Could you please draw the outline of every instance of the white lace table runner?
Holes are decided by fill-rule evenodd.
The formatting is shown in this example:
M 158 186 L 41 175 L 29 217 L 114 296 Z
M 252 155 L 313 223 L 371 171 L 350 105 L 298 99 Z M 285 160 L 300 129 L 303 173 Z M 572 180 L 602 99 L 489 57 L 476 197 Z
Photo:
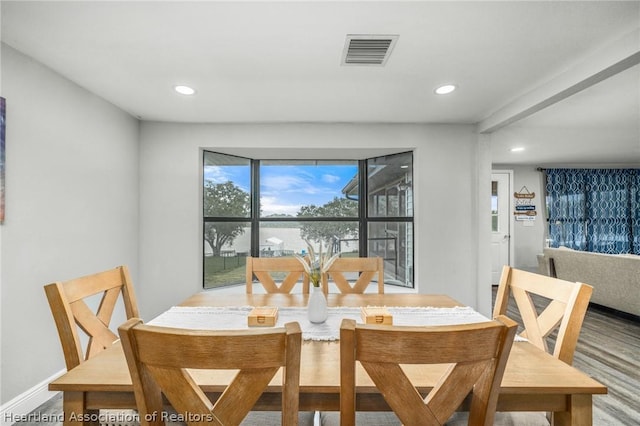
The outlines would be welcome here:
M 248 329 L 247 318 L 252 306 L 234 307 L 179 307 L 175 306 L 148 323 L 151 325 L 192 329 L 229 330 Z M 307 307 L 279 307 L 276 327 L 280 327 L 289 322 L 296 321 L 300 324 L 303 340 L 331 341 L 339 339 L 339 330 L 343 318 L 353 319 L 362 324 L 359 307 L 328 307 L 328 318 L 326 322 L 319 324 L 312 323 L 307 319 Z M 448 325 L 483 322 L 489 319 L 469 307 L 440 308 L 432 307 L 387 307 L 388 312 L 393 316 L 393 324 L 414 326 L 427 325 Z

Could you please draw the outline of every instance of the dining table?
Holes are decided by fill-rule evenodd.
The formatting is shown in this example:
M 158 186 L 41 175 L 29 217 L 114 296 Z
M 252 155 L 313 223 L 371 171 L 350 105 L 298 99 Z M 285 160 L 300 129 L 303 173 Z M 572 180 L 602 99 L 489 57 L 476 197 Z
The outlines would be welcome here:
M 551 412 L 554 425 L 592 426 L 593 396 L 607 393 L 607 387 L 579 370 L 557 359 L 523 339 L 517 339 L 512 347 L 502 381 L 497 406 L 497 411 L 532 411 Z M 131 380 L 121 345 L 116 341 L 112 346 L 52 381 L 48 390 L 63 392 L 64 425 L 90 423 L 95 420 L 96 410 L 103 408 L 136 408 Z M 332 337 L 323 339 L 305 338 L 306 319 L 302 316 L 300 321 L 303 332 L 300 372 L 300 411 L 340 411 L 340 340 Z M 305 308 L 308 302 L 309 294 L 228 294 L 209 289 L 195 294 L 157 317 L 159 321 L 169 313 L 211 308 L 227 308 L 279 307 L 284 313 L 287 308 Z M 370 306 L 404 309 L 411 308 L 467 308 L 448 295 L 406 293 L 366 294 L 330 294 L 326 296 L 329 308 L 358 308 Z M 389 411 L 389 407 L 365 371 L 359 365 L 356 375 L 356 410 L 361 411 Z M 426 395 L 435 384 L 446 367 L 442 365 L 416 366 L 408 365 L 403 368 L 418 390 Z M 235 371 L 198 371 L 191 372 L 196 381 L 211 398 L 215 399 L 232 379 Z M 279 411 L 281 406 L 281 374 L 276 374 L 253 410 Z

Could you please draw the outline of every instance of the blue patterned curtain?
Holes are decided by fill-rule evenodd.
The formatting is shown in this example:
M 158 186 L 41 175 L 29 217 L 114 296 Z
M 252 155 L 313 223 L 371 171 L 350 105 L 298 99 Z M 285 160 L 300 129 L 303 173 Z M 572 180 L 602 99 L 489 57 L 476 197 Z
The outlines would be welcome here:
M 549 236 L 552 247 L 565 246 L 578 250 L 613 254 L 624 253 L 640 254 L 640 169 L 546 169 L 546 185 L 549 220 Z

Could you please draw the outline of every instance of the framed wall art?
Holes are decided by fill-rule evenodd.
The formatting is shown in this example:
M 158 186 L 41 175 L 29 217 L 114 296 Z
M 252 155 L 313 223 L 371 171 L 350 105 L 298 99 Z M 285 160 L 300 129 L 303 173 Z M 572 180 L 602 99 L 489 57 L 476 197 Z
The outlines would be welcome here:
M 0 224 L 4 223 L 5 211 L 5 139 L 6 107 L 6 103 L 5 98 L 0 97 Z

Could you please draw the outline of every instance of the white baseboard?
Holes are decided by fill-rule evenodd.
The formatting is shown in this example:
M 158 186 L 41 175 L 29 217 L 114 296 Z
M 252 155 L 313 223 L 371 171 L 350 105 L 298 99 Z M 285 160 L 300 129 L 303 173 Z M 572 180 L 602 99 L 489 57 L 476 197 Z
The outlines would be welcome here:
M 57 394 L 57 392 L 52 392 L 48 390 L 48 384 L 59 377 L 67 371 L 65 369 L 44 380 L 1 406 L 0 407 L 0 416 L 1 426 L 10 426 L 22 420 L 28 420 L 25 417 L 36 408 Z

